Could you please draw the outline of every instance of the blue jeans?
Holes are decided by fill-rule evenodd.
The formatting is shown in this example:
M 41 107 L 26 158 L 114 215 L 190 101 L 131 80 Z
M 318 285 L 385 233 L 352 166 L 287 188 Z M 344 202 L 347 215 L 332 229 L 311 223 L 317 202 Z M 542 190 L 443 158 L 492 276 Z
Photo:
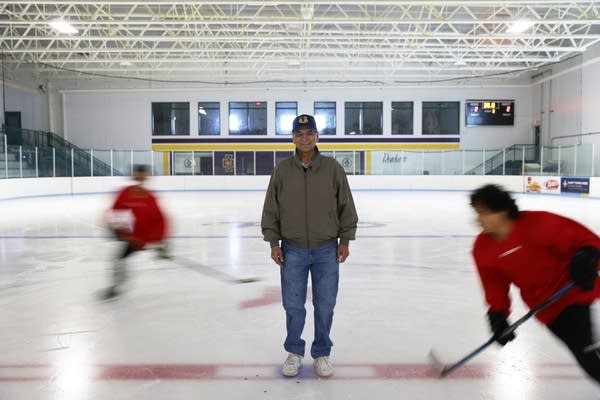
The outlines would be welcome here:
M 315 359 L 322 356 L 329 356 L 333 344 L 329 337 L 331 329 L 338 288 L 339 276 L 339 263 L 337 259 L 337 241 L 312 249 L 299 248 L 283 240 L 282 245 L 284 264 L 281 270 L 281 282 L 283 306 L 286 313 L 286 321 L 287 335 L 284 345 L 286 351 L 303 356 L 305 352 L 305 342 L 301 337 L 305 323 L 306 311 L 305 307 L 309 270 L 312 278 L 312 296 L 314 311 L 314 340 L 311 347 L 311 356 Z

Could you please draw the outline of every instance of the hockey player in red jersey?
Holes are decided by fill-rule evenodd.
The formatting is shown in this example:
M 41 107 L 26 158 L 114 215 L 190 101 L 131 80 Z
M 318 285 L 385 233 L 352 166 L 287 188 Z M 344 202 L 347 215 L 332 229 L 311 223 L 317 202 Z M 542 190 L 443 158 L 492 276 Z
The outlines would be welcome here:
M 504 345 L 515 338 L 515 334 L 502 335 L 509 325 L 507 318 L 510 313 L 509 287 L 512 283 L 519 288 L 523 300 L 531 309 L 541 303 L 572 280 L 577 286 L 535 316 L 547 326 L 552 333 L 566 345 L 589 376 L 600 382 L 600 354 L 593 349 L 593 329 L 590 313 L 590 306 L 600 294 L 600 284 L 597 277 L 600 243 L 600 238 L 581 224 L 565 217 L 548 212 L 538 211 L 520 211 L 511 195 L 496 185 L 486 185 L 471 193 L 471 204 L 477 215 L 477 221 L 482 229 L 473 246 L 473 255 L 489 308 L 487 315 L 494 336 L 499 344 Z
M 160 208 L 154 195 L 148 190 L 143 185 L 147 178 L 147 167 L 143 165 L 135 165 L 133 173 L 133 178 L 136 183 L 122 189 L 118 194 L 111 211 L 113 216 L 127 211 L 131 216 L 129 224 L 123 224 L 122 219 L 117 223 L 109 223 L 109 227 L 117 238 L 125 243 L 113 267 L 113 282 L 104 295 L 106 299 L 117 295 L 127 276 L 124 260 L 133 253 L 143 249 L 149 244 L 155 244 L 160 258 L 169 258 L 165 240 L 167 232 L 167 225 L 165 217 Z

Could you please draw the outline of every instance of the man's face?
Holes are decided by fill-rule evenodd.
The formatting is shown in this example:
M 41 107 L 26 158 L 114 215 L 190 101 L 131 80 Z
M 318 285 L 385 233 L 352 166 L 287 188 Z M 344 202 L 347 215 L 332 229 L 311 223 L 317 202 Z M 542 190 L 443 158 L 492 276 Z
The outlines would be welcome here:
M 314 131 L 310 129 L 301 129 L 293 133 L 293 142 L 298 150 L 303 153 L 312 151 L 315 147 L 318 140 L 318 134 Z
M 476 213 L 476 220 L 478 224 L 482 229 L 486 233 L 493 235 L 501 231 L 502 227 L 507 223 L 508 219 L 507 212 L 505 211 L 493 211 L 484 206 L 479 204 L 474 204 L 473 208 Z

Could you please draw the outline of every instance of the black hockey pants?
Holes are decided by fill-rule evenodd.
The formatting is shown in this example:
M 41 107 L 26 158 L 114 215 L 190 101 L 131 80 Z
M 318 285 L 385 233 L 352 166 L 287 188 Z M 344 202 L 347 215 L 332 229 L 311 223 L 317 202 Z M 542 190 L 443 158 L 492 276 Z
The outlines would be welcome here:
M 578 362 L 588 375 L 600 383 L 600 351 L 596 350 L 585 353 L 584 349 L 594 343 L 593 336 L 593 331 L 589 305 L 580 304 L 567 307 L 548 327 L 561 341 L 563 341 L 573 354 Z

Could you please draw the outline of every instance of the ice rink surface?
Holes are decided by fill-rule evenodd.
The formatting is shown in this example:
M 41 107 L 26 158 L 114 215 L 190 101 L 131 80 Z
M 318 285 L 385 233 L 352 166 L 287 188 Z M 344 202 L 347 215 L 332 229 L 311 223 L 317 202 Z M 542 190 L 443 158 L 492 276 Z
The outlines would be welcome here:
M 171 243 L 176 262 L 159 260 L 151 250 L 138 253 L 129 260 L 130 279 L 125 294 L 113 301 L 100 301 L 97 294 L 108 285 L 111 262 L 121 245 L 111 240 L 100 222 L 113 197 L 107 194 L 0 201 L 0 399 L 370 399 L 463 399 L 528 400 L 599 399 L 600 387 L 583 376 L 570 354 L 534 319 L 517 330 L 517 340 L 502 348 L 494 345 L 448 377 L 440 380 L 431 371 L 427 355 L 432 348 L 448 363 L 456 361 L 489 339 L 483 298 L 470 253 L 477 230 L 466 192 L 422 191 L 356 191 L 354 195 L 360 219 L 356 241 L 351 243 L 349 260 L 341 266 L 340 289 L 332 333 L 334 344 L 331 360 L 337 372 L 332 379 L 318 379 L 313 373 L 311 356 L 306 357 L 299 377 L 285 379 L 279 372 L 286 355 L 282 346 L 285 333 L 285 317 L 280 301 L 278 266 L 270 260 L 268 244 L 262 241 L 259 224 L 264 192 L 256 191 L 206 192 L 160 192 L 160 200 L 171 220 Z M 575 197 L 516 195 L 520 208 L 554 211 L 577 220 L 600 233 L 600 201 Z M 210 267 L 237 278 L 260 277 L 257 283 L 239 284 L 223 281 L 210 274 Z M 310 345 L 313 333 L 312 306 L 309 301 L 304 337 Z M 515 290 L 513 320 L 526 312 Z

